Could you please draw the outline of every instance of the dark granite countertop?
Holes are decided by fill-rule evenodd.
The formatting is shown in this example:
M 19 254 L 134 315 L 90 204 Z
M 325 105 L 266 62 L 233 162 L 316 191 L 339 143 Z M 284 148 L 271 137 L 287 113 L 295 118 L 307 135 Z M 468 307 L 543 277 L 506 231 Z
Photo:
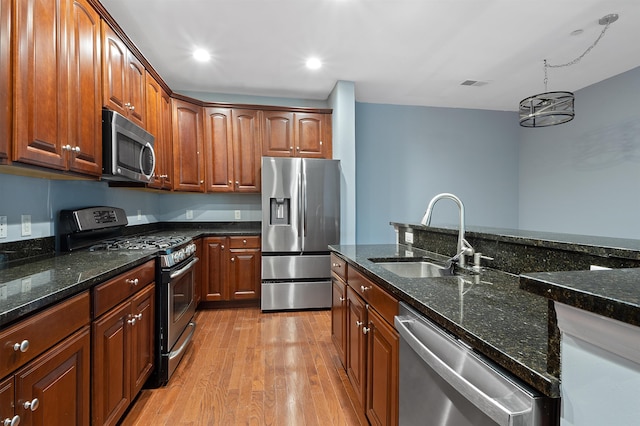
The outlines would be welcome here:
M 475 275 L 429 278 L 401 278 L 369 260 L 373 258 L 388 258 L 405 257 L 406 245 L 387 245 L 337 245 L 330 248 L 342 255 L 350 264 L 354 265 L 400 300 L 407 303 L 521 380 L 542 393 L 552 397 L 559 397 L 559 378 L 547 373 L 548 317 L 548 300 L 520 289 L 518 276 L 486 268 L 479 274 Z M 413 256 L 424 256 L 444 261 L 444 257 L 414 248 Z
M 36 258 L 36 260 L 16 263 L 0 270 L 0 329 L 29 314 L 65 299 L 154 258 L 157 254 L 157 250 L 145 250 L 97 251 L 79 250 L 74 252 Z M 219 235 L 259 235 L 261 230 L 252 224 L 237 223 L 229 226 L 223 226 L 214 224 L 182 227 L 172 226 L 165 229 L 144 233 L 156 235 L 180 235 L 195 238 Z
M 636 326 L 640 326 L 640 268 L 626 268 L 609 270 L 546 272 L 523 274 L 520 279 L 520 286 L 525 290 L 558 302 Z

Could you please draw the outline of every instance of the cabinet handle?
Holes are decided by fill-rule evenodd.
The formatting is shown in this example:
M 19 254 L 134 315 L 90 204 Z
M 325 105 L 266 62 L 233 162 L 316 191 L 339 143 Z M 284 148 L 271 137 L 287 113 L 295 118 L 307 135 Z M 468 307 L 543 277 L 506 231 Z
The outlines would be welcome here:
M 37 398 L 35 398 L 31 401 L 25 401 L 23 405 L 24 409 L 34 411 L 39 407 L 39 399 Z
M 359 327 L 363 325 L 363 322 L 359 321 L 356 321 L 356 326 Z
M 6 418 L 3 422 L 3 426 L 17 426 L 20 424 L 20 420 L 21 420 L 19 415 L 16 415 L 12 418 Z
M 364 292 L 370 290 L 372 287 L 371 286 L 367 287 L 366 288 L 363 284 L 360 288 L 362 292 Z
M 363 327 L 362 331 L 364 335 L 365 334 L 366 335 L 371 329 L 370 327 Z
M 342 266 L 341 264 L 337 263 L 332 263 L 332 267 L 341 268 Z
M 14 351 L 17 352 L 19 351 L 23 353 L 27 351 L 29 349 L 30 343 L 30 342 L 26 339 L 19 343 L 15 343 L 13 346 Z
M 126 281 L 124 281 L 130 285 L 137 286 L 139 283 L 139 279 L 135 278 L 136 279 L 126 279 Z

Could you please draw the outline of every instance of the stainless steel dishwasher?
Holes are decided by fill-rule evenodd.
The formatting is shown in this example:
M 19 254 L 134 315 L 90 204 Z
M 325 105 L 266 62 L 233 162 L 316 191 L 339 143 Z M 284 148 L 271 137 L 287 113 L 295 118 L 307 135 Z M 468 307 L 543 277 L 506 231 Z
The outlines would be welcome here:
M 400 302 L 399 314 L 395 318 L 395 325 L 400 335 L 399 378 L 399 422 L 401 426 L 431 425 L 436 426 L 475 426 L 502 425 L 506 426 L 559 425 L 558 412 L 559 400 L 547 397 L 527 388 L 508 377 L 490 362 L 479 355 L 405 304 Z

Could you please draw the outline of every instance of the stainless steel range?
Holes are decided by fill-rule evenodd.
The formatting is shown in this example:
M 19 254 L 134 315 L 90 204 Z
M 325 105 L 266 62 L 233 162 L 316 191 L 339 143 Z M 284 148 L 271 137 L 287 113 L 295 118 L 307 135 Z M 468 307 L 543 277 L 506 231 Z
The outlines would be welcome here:
M 157 251 L 156 270 L 156 367 L 148 383 L 151 386 L 161 386 L 166 384 L 182 358 L 193 336 L 196 325 L 193 319 L 195 312 L 195 264 L 200 260 L 196 256 L 196 247 L 190 237 L 171 235 L 139 235 L 125 236 L 121 234 L 128 223 L 124 210 L 113 207 L 91 207 L 75 210 L 61 210 L 57 229 L 59 251 L 88 250 L 93 251 L 148 250 Z

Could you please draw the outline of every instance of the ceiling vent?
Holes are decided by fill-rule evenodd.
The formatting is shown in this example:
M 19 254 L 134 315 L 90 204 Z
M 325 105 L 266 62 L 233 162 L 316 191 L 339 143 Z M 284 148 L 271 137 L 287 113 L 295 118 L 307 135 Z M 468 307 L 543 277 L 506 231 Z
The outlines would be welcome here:
M 484 81 L 468 80 L 466 80 L 461 83 L 462 86 L 472 86 L 479 87 L 488 84 L 488 82 Z

